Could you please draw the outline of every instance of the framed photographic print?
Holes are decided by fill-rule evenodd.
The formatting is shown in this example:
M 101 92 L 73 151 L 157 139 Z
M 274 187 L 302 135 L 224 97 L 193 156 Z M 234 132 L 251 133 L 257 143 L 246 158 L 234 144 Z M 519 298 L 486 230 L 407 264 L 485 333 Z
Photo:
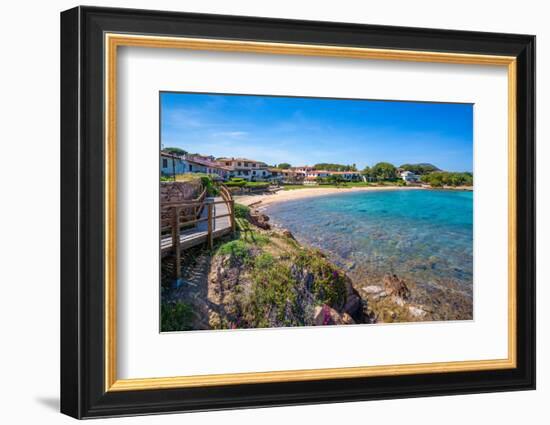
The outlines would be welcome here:
M 78 7 L 61 13 L 61 188 L 62 192 L 61 371 L 61 412 L 79 418 L 531 389 L 535 388 L 535 329 L 534 36 L 121 9 Z

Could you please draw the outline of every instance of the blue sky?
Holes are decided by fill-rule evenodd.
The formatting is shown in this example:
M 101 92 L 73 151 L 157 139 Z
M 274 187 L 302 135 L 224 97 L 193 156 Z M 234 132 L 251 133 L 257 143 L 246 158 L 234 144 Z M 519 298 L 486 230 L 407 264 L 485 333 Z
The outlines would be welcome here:
M 384 160 L 395 164 L 427 162 L 449 171 L 473 171 L 473 106 L 469 104 L 456 104 L 360 100 L 346 100 L 238 95 L 223 95 L 162 92 L 160 96 L 161 108 L 161 142 L 164 147 L 179 147 L 193 153 L 220 156 L 246 157 L 272 164 L 287 162 L 293 165 L 311 165 L 322 162 L 354 164 L 360 169 Z

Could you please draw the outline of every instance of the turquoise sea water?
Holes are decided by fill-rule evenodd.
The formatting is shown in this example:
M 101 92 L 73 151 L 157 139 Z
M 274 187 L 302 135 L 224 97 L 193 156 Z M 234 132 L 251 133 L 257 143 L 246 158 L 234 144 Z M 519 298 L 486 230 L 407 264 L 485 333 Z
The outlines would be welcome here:
M 382 191 L 346 193 L 286 202 L 268 206 L 265 212 L 270 216 L 273 222 L 290 230 L 298 240 L 328 252 L 334 261 L 348 270 L 355 279 L 388 273 L 394 273 L 421 286 L 453 287 L 471 294 L 473 265 L 473 193 L 465 191 L 423 190 L 390 190 Z

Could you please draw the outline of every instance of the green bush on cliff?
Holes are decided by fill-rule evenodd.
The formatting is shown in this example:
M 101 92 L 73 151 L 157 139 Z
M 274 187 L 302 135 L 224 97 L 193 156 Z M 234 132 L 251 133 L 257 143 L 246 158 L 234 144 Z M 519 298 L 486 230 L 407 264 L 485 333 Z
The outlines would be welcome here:
M 193 311 L 190 305 L 186 303 L 177 301 L 179 302 L 171 302 L 162 304 L 161 311 L 161 332 L 193 330 L 192 322 L 193 316 Z
M 309 250 L 298 253 L 294 253 L 289 256 L 276 257 L 266 252 L 261 253 L 254 258 L 253 266 L 249 271 L 253 284 L 247 300 L 244 302 L 246 321 L 250 327 L 301 326 L 312 324 L 314 307 L 318 305 L 327 304 L 337 309 L 341 308 L 346 300 L 346 286 L 345 275 L 339 271 L 326 259 L 318 252 Z
M 249 216 L 250 212 L 250 208 L 247 206 L 237 203 L 236 202 L 234 206 L 235 210 L 235 217 L 238 218 L 246 218 Z
M 312 291 L 315 297 L 317 304 L 327 304 L 335 308 L 342 307 L 346 300 L 346 285 L 345 274 L 339 270 L 319 253 L 314 251 L 305 251 L 299 253 L 295 259 L 295 265 L 306 270 L 314 276 Z
M 231 259 L 237 259 L 243 261 L 248 258 L 250 253 L 248 244 L 242 240 L 232 240 L 234 241 L 227 242 L 221 245 L 218 249 L 218 254 L 223 255 L 229 255 Z
M 254 266 L 258 269 L 263 269 L 267 268 L 272 267 L 275 261 L 275 258 L 269 253 L 262 253 L 255 258 Z
M 253 277 L 254 281 L 251 296 L 247 304 L 248 316 L 250 323 L 253 327 L 294 326 L 304 326 L 304 317 L 297 299 L 296 282 L 292 275 L 289 264 L 279 262 L 273 262 L 267 266 L 265 258 L 260 261 L 261 267 L 255 267 Z

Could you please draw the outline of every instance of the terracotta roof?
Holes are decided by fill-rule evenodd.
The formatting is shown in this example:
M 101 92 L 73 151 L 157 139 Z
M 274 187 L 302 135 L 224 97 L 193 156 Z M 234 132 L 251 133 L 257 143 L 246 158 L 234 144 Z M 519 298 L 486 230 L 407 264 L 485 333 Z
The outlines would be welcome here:
M 163 151 L 161 151 L 160 154 L 162 156 L 173 158 L 180 159 L 182 159 L 182 157 L 178 155 L 169 152 Z
M 262 161 L 255 160 L 244 158 L 228 158 L 222 157 L 224 158 L 218 158 L 218 161 L 224 162 L 229 161 L 233 161 L 250 162 L 264 164 L 266 164 Z
M 207 167 L 220 169 L 224 170 L 229 171 L 233 170 L 233 167 L 225 166 L 225 165 L 218 162 L 215 162 L 201 158 L 191 157 L 186 159 L 189 162 L 205 166 Z

